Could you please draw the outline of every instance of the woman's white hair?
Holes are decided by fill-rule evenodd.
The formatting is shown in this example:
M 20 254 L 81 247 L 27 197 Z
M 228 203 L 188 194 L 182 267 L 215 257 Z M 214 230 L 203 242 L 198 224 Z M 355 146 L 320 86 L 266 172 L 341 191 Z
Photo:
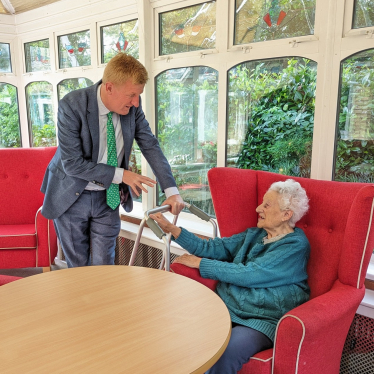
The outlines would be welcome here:
M 294 213 L 289 221 L 289 225 L 294 228 L 296 223 L 305 215 L 309 208 L 309 200 L 306 193 L 305 189 L 301 187 L 300 183 L 299 183 L 292 179 L 288 179 L 283 182 L 281 181 L 273 183 L 270 187 L 269 190 L 278 192 L 280 195 L 280 202 L 279 202 L 281 210 L 290 210 Z

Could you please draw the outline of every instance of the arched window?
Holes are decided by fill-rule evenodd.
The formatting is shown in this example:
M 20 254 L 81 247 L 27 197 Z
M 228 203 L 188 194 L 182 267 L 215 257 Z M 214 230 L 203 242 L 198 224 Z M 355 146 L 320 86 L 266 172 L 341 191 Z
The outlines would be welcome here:
M 306 177 L 310 176 L 311 157 L 314 117 L 316 78 L 316 63 L 312 61 L 295 57 L 246 62 L 238 65 L 228 71 L 228 111 L 227 166 L 249 169 L 270 171 L 282 174 Z
M 19 147 L 21 146 L 20 131 L 19 112 L 18 107 L 17 92 L 17 88 L 12 85 L 4 83 L 0 83 L 0 148 Z
M 166 70 L 156 77 L 156 111 L 157 134 L 161 147 L 170 164 L 181 195 L 185 201 L 197 206 L 209 214 L 214 214 L 207 178 L 207 171 L 217 165 L 217 134 L 218 112 L 218 72 L 210 67 L 202 66 Z M 160 204 L 165 197 L 160 196 Z
M 54 120 L 53 99 L 53 91 L 52 84 L 44 81 L 40 81 L 38 82 L 33 82 L 26 86 L 26 94 L 28 117 L 30 136 L 30 142 L 31 146 L 35 147 L 56 146 L 56 132 Z
M 341 62 L 340 104 L 340 108 L 337 126 L 336 151 L 335 154 L 335 172 L 334 179 L 340 181 L 363 182 L 374 183 L 374 72 L 374 48 L 352 55 Z
M 75 90 L 88 87 L 94 84 L 90 79 L 86 78 L 72 78 L 70 79 L 66 79 L 62 81 L 57 85 L 58 95 L 58 100 L 60 100 L 68 93 Z

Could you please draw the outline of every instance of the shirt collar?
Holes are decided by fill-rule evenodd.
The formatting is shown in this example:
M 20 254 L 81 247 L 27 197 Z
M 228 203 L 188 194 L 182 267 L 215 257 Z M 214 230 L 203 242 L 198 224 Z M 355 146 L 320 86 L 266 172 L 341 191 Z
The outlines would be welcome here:
M 102 115 L 107 115 L 110 111 L 110 110 L 106 108 L 106 107 L 103 103 L 100 95 L 101 83 L 98 87 L 97 92 L 97 100 L 98 104 L 99 116 Z

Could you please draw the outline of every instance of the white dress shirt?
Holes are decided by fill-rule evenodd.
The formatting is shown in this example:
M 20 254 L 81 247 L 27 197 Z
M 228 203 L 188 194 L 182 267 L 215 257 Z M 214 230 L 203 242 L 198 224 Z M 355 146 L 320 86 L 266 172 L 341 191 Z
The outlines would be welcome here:
M 97 95 L 99 118 L 99 129 L 100 133 L 99 140 L 99 144 L 98 163 L 107 163 L 107 115 L 110 111 L 106 108 L 101 99 L 100 92 L 101 85 L 99 85 L 97 91 Z M 112 118 L 116 139 L 116 145 L 118 165 L 120 165 L 124 155 L 124 144 L 122 131 L 119 114 L 113 112 Z M 113 178 L 112 183 L 118 184 L 122 182 L 123 172 L 124 174 L 124 168 L 116 167 L 115 173 Z M 167 198 L 173 195 L 179 194 L 177 187 L 170 187 L 166 188 L 164 192 Z M 104 190 L 105 188 L 101 187 L 96 184 L 89 182 L 85 189 L 88 190 Z

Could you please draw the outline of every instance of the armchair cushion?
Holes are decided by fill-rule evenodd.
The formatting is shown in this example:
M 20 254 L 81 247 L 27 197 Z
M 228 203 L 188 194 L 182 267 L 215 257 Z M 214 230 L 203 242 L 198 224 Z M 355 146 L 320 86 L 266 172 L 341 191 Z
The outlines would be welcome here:
M 1 286 L 8 283 L 15 281 L 19 279 L 22 279 L 22 277 L 11 276 L 5 275 L 0 275 L 0 286 Z
M 0 225 L 0 250 L 5 249 L 36 249 L 37 244 L 36 241 L 36 237 L 35 224 L 23 224 L 21 225 Z

